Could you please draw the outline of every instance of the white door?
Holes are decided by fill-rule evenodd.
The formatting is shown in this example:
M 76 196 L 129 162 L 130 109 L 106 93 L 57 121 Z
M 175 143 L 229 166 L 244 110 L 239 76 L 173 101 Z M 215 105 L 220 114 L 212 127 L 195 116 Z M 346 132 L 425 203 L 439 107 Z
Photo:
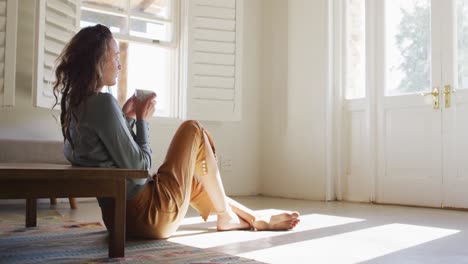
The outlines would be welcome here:
M 466 54 L 458 52 L 457 44 L 462 42 L 463 34 L 457 34 L 457 26 L 465 23 L 463 15 L 456 19 L 456 15 L 468 2 L 463 0 L 381 0 L 380 7 L 384 15 L 382 19 L 382 46 L 384 51 L 378 64 L 383 75 L 380 82 L 381 92 L 377 94 L 378 169 L 376 198 L 378 202 L 430 206 L 468 207 L 468 164 L 468 157 L 463 153 L 468 147 L 468 93 L 459 87 L 459 83 L 468 82 L 457 72 L 462 72 L 464 63 L 461 56 Z
M 442 206 L 447 207 L 468 208 L 468 157 L 467 153 L 468 147 L 468 0 L 453 0 L 447 2 L 443 10 L 445 18 L 449 18 L 444 23 L 444 27 L 448 29 L 442 31 L 443 46 L 443 59 L 442 63 L 443 73 L 443 91 L 448 93 L 444 95 L 443 120 L 443 166 L 444 170 L 443 185 L 443 197 Z

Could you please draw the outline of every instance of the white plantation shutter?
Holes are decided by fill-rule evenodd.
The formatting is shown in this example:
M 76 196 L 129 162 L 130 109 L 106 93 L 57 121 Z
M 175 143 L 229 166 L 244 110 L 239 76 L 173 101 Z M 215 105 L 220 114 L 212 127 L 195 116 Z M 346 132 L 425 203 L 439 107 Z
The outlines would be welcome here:
M 51 108 L 55 101 L 52 90 L 55 79 L 54 71 L 55 61 L 68 41 L 72 38 L 79 28 L 79 0 L 36 0 L 36 18 L 34 58 L 33 85 L 34 97 L 35 99 L 34 106 L 39 107 Z
M 0 106 L 5 107 L 14 106 L 15 88 L 16 56 L 17 13 L 17 0 L 0 0 Z
M 184 52 L 183 56 L 186 74 L 183 78 L 183 84 L 186 89 L 186 109 L 183 109 L 183 117 L 189 119 L 220 121 L 237 121 L 241 119 L 241 91 L 242 81 L 241 77 L 242 69 L 242 15 L 243 9 L 242 0 L 187 0 L 185 4 L 185 29 L 183 41 Z

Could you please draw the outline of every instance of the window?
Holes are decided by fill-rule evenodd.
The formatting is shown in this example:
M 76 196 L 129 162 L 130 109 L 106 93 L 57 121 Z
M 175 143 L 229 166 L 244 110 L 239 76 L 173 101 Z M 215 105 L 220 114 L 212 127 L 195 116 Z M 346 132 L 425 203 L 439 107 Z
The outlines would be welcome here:
M 417 94 L 431 91 L 431 54 L 432 50 L 431 43 L 431 0 L 401 0 L 377 2 L 362 0 L 346 0 L 344 6 L 344 15 L 343 32 L 345 47 L 343 56 L 344 74 L 344 90 L 346 99 L 357 99 L 366 97 L 366 52 L 372 55 L 371 59 L 384 58 L 383 80 L 385 85 L 384 92 L 385 96 L 393 96 L 411 94 Z M 366 5 L 374 7 L 367 11 L 370 17 L 378 16 L 378 10 L 382 3 L 383 13 L 383 34 L 372 32 L 371 43 L 378 46 L 366 48 L 366 31 L 380 25 L 373 24 L 366 29 Z M 459 16 L 459 35 L 465 36 L 463 16 Z M 459 43 L 459 52 L 463 53 L 463 39 Z M 463 10 L 463 3 L 458 0 L 459 10 Z M 380 48 L 384 48 L 384 53 L 380 54 Z M 462 77 L 460 83 L 464 82 Z
M 390 96 L 426 92 L 431 90 L 431 20 L 431 0 L 399 0 L 397 1 L 385 1 L 386 20 L 385 22 L 386 70 L 386 84 L 385 95 Z
M 468 89 L 468 27 L 468 0 L 457 0 L 456 4 L 457 6 L 457 25 L 456 23 L 458 42 L 457 40 L 458 64 L 457 62 L 458 70 L 458 89 Z
M 52 85 L 54 81 L 54 62 L 65 45 L 80 27 L 101 23 L 109 27 L 119 44 L 123 69 L 120 74 L 116 88 L 110 89 L 122 104 L 137 89 L 153 89 L 158 95 L 157 116 L 185 119 L 194 119 L 216 121 L 241 121 L 242 84 L 243 0 L 44 0 L 35 2 L 36 18 L 33 84 L 35 106 L 49 108 L 54 104 L 55 100 L 52 93 Z
M 365 79 L 366 66 L 365 61 L 366 58 L 365 53 L 365 42 L 366 38 L 365 29 L 365 0 L 347 0 L 346 17 L 346 58 L 345 81 L 345 99 L 356 99 L 365 97 L 366 84 Z
M 122 69 L 116 87 L 110 90 L 122 105 L 134 93 L 135 89 L 154 90 L 157 94 L 158 103 L 155 115 L 166 117 L 173 117 L 177 115 L 170 108 L 176 103 L 173 95 L 177 77 L 175 73 L 177 65 L 176 61 L 177 45 L 175 35 L 177 26 L 176 19 L 176 0 L 160 0 L 156 1 L 140 0 L 81 0 L 80 28 L 100 23 L 109 27 L 119 44 Z

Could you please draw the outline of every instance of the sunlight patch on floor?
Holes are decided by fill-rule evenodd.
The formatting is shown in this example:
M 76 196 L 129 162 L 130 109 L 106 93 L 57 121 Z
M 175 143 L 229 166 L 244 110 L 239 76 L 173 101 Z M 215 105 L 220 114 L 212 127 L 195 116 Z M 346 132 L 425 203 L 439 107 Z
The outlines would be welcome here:
M 356 263 L 372 259 L 395 252 L 458 233 L 458 230 L 445 229 L 429 227 L 394 223 L 341 234 L 300 242 L 253 251 L 237 255 L 269 263 L 310 263 L 311 259 L 315 263 L 338 263 L 343 264 Z
M 212 216 L 207 220 L 211 222 L 208 227 L 200 218 L 200 217 L 184 219 L 180 229 L 169 241 L 196 247 L 201 248 L 208 248 L 244 242 L 259 239 L 284 235 L 287 235 L 304 231 L 317 229 L 341 225 L 364 221 L 363 219 L 341 217 L 317 214 L 312 214 L 308 215 L 303 215 L 300 217 L 301 221 L 295 229 L 288 231 L 277 232 L 265 231 L 260 232 L 250 231 L 238 231 L 216 232 L 216 217 Z M 255 211 L 260 214 L 275 214 L 283 211 L 272 209 L 269 210 Z M 190 232 L 190 228 L 196 229 L 197 231 L 192 230 L 192 232 L 199 232 L 197 235 L 184 235 L 180 232 Z M 196 223 L 200 223 L 200 227 L 196 226 L 183 226 L 186 225 L 195 225 Z M 203 232 L 203 224 L 206 231 Z

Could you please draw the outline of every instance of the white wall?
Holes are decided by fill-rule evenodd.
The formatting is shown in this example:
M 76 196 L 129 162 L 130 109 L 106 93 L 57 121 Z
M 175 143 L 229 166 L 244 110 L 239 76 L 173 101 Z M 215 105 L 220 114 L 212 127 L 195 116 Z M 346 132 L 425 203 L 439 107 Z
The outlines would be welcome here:
M 263 30 L 261 64 L 262 68 L 262 95 L 260 99 L 262 121 L 260 133 L 261 151 L 261 160 L 260 175 L 261 185 L 260 192 L 264 194 L 285 197 L 324 200 L 326 193 L 326 162 L 325 158 L 326 146 L 326 137 L 325 133 L 326 121 L 327 42 L 326 38 L 327 22 L 327 0 L 263 0 Z
M 260 22 L 261 0 L 246 0 L 244 6 L 245 11 L 244 54 L 243 62 L 244 66 L 243 78 L 243 118 L 241 122 L 214 122 L 204 123 L 214 138 L 218 152 L 222 155 L 226 155 L 232 158 L 232 171 L 222 172 L 227 193 L 231 195 L 249 195 L 258 193 L 258 179 L 259 171 L 258 152 L 259 148 L 257 139 L 259 118 L 258 112 L 259 82 L 259 60 L 261 24 Z M 8 111 L 4 109 L 0 110 L 0 138 L 41 139 L 62 139 L 59 122 L 54 119 L 52 112 L 48 109 L 32 108 L 32 76 L 33 18 L 34 14 L 33 7 L 34 1 L 19 1 L 17 68 L 16 106 Z M 160 164 L 165 154 L 167 147 L 179 121 L 169 122 L 162 122 L 157 120 L 151 122 L 151 130 L 150 139 L 154 154 L 155 169 Z M 58 119 L 59 113 L 53 112 Z

